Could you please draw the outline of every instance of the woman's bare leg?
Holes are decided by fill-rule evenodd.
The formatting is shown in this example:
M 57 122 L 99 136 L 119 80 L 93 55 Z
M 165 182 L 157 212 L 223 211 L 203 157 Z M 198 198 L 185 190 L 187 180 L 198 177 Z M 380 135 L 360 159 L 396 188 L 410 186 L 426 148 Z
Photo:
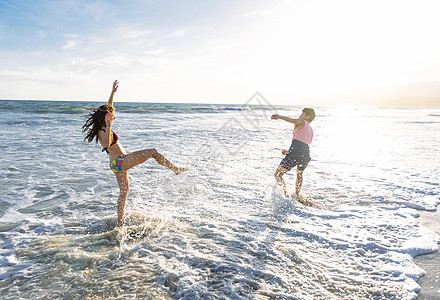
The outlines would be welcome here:
M 124 219 L 125 209 L 126 202 L 129 190 L 129 180 L 127 171 L 116 173 L 115 173 L 120 190 L 120 194 L 118 199 L 117 206 L 118 225 L 121 225 Z
M 289 171 L 280 166 L 279 165 L 275 173 L 274 174 L 275 177 L 277 182 L 282 188 L 285 196 L 288 197 L 288 193 L 287 190 L 286 185 L 282 177 L 282 176 Z
M 161 165 L 170 169 L 177 175 L 185 171 L 189 170 L 189 168 L 185 168 L 177 167 L 172 163 L 164 156 L 160 153 L 154 148 L 150 149 L 142 150 L 128 154 L 124 159 L 122 167 L 125 172 L 135 166 L 140 164 L 151 158 L 153 158 Z

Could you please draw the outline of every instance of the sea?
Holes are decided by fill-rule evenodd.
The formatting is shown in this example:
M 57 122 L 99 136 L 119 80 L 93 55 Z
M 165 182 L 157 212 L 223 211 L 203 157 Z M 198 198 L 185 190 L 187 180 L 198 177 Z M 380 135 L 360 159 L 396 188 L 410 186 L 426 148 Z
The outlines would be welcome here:
M 79 101 L 0 101 L 0 138 L 3 149 L 0 160 L 0 299 L 415 299 L 420 288 L 417 282 L 426 272 L 413 261 L 415 256 L 437 251 L 440 239 L 432 230 L 418 223 L 418 210 L 435 211 L 440 202 L 440 108 L 314 107 L 317 117 L 311 124 L 314 130 L 310 164 L 305 171 L 302 192 L 303 204 L 294 196 L 286 198 L 276 183 L 274 173 L 282 158 L 281 150 L 290 148 L 293 125 L 281 120 L 271 120 L 272 113 L 298 118 L 304 106 L 274 106 L 258 93 L 242 104 L 116 103 L 114 127 L 126 152 L 155 148 L 178 166 L 190 167 L 190 171 L 177 176 L 151 159 L 129 171 L 130 189 L 126 209 L 126 224 L 116 227 L 116 206 L 119 190 L 106 154 L 98 144 L 85 142 L 82 129 L 88 109 L 106 103 Z M 294 193 L 296 173 L 293 169 L 284 176 L 290 194 Z

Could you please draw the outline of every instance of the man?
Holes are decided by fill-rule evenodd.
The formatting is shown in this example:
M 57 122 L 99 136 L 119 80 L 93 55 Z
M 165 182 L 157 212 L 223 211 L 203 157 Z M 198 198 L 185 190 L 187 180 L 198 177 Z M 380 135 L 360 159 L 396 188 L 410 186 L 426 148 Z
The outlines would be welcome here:
M 311 108 L 304 108 L 301 115 L 298 119 L 295 119 L 275 114 L 270 118 L 276 120 L 280 119 L 294 124 L 293 139 L 289 150 L 282 150 L 282 153 L 285 157 L 278 167 L 274 175 L 279 185 L 281 186 L 286 197 L 289 197 L 285 183 L 282 176 L 296 166 L 297 166 L 297 176 L 295 193 L 298 197 L 299 195 L 303 180 L 303 172 L 311 159 L 310 155 L 309 146 L 313 139 L 313 131 L 310 124 L 315 117 L 315 111 Z

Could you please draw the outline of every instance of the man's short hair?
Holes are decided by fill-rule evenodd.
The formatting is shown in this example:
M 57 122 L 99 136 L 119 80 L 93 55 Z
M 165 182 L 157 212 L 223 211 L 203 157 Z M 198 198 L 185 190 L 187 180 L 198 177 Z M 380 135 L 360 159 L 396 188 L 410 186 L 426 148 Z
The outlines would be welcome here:
M 310 108 L 304 108 L 303 111 L 308 117 L 309 115 L 309 122 L 312 122 L 313 121 L 315 117 L 315 113 L 314 109 Z

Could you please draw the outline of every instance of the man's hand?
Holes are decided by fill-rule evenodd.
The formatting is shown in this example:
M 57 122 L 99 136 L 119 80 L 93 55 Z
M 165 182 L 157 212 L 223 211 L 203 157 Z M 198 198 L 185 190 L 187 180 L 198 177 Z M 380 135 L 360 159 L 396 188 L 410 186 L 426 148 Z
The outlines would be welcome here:
M 282 151 L 282 155 L 287 155 L 289 153 L 288 150 L 283 149 Z

